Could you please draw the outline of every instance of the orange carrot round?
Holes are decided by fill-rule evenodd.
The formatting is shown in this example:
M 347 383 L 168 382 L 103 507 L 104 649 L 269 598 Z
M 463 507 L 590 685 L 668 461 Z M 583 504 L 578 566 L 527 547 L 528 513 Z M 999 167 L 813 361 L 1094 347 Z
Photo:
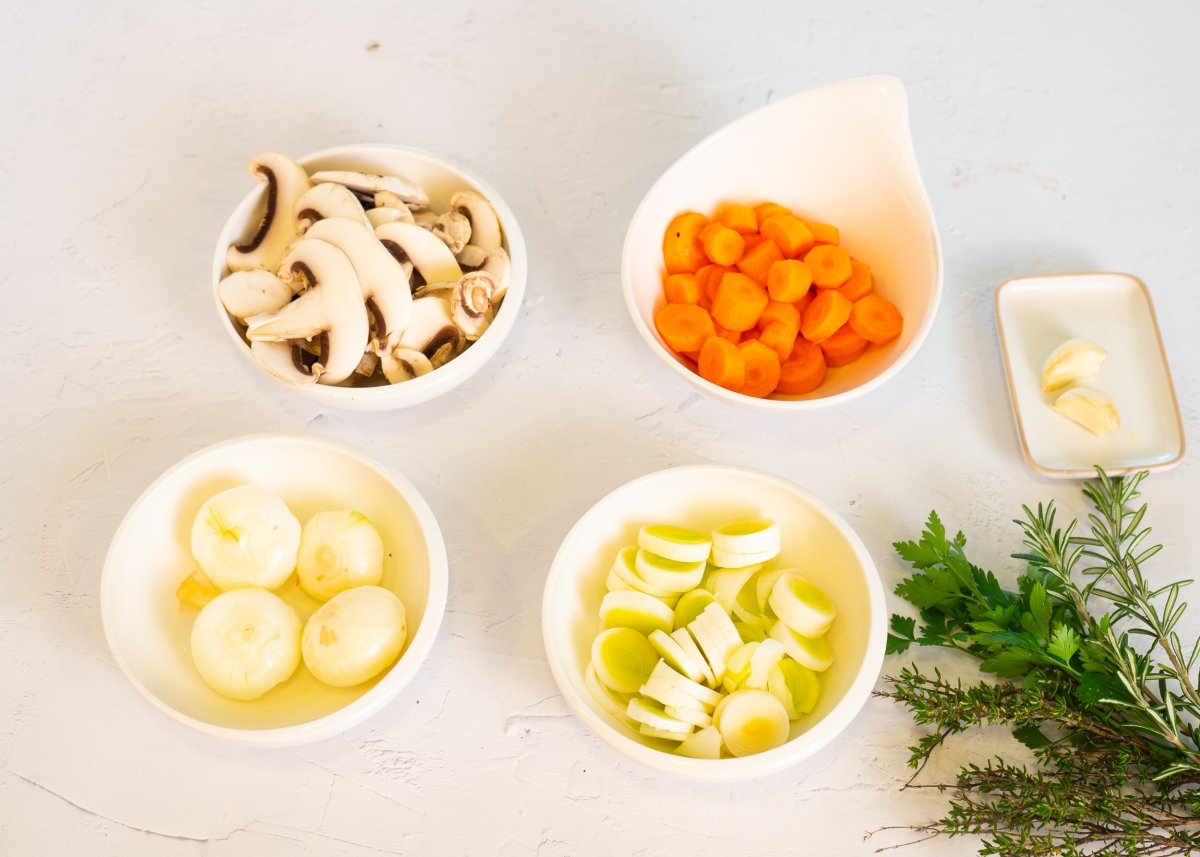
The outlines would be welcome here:
M 768 239 L 764 239 L 753 245 L 748 244 L 746 250 L 735 265 L 740 271 L 763 285 L 767 283 L 770 269 L 773 264 L 783 259 L 783 255 L 776 244 Z
M 696 275 L 690 274 L 669 274 L 666 279 L 664 286 L 664 292 L 668 303 L 698 303 L 700 291 Z
M 706 256 L 714 263 L 721 265 L 732 265 L 740 259 L 744 250 L 745 244 L 744 240 L 740 234 L 718 222 L 711 222 L 701 231 L 700 236 Z
M 716 289 L 720 282 L 721 278 L 725 273 L 736 272 L 736 268 L 713 264 L 709 264 L 700 268 L 696 274 L 697 282 L 702 294 L 706 296 L 710 303 L 715 297 Z
M 698 374 L 713 383 L 731 390 L 736 390 L 744 384 L 745 374 L 745 360 L 737 345 L 718 335 L 708 338 L 700 350 L 698 362 Z
M 842 326 L 832 335 L 818 345 L 825 354 L 827 365 L 837 365 L 831 361 L 852 356 L 856 358 L 867 346 L 867 341 L 856 333 L 848 323 Z
M 787 358 L 792 351 L 798 335 L 798 329 L 779 321 L 774 321 L 762 327 L 759 337 L 759 341 L 776 351 L 781 361 Z
M 752 279 L 740 273 L 728 273 L 722 276 L 713 301 L 712 314 L 713 319 L 724 327 L 736 331 L 746 331 L 754 327 L 769 298 L 766 290 Z
M 836 245 L 840 244 L 840 234 L 838 228 L 832 225 L 808 220 L 804 220 L 803 222 L 813 236 L 815 244 L 827 244 Z
M 791 210 L 783 206 L 773 202 L 765 202 L 753 207 L 758 219 L 758 223 L 761 225 L 765 219 L 775 214 L 792 214 Z
M 739 344 L 743 338 L 743 332 L 731 330 L 722 326 L 714 320 L 714 325 L 715 335 L 727 340 L 735 345 Z
M 768 290 L 772 299 L 777 301 L 788 302 L 799 300 L 810 288 L 812 281 L 812 272 L 804 262 L 793 259 L 783 259 L 773 264 L 769 269 L 767 281 Z
M 815 297 L 818 290 L 810 288 L 798 301 L 792 303 L 801 315 Z
M 842 248 L 832 245 L 817 245 L 805 255 L 804 260 L 812 272 L 814 284 L 819 288 L 835 288 L 841 285 L 850 277 L 852 270 L 849 254 Z
M 849 319 L 853 305 L 835 290 L 825 290 L 818 293 L 802 314 L 801 332 L 806 339 L 814 343 L 819 343 L 830 337 Z
M 824 380 L 826 375 L 826 364 L 824 355 L 820 347 L 803 339 L 798 339 L 790 356 L 781 365 L 780 378 L 775 392 L 788 395 L 800 395 L 816 390 Z
M 722 224 L 736 232 L 745 234 L 758 232 L 758 217 L 754 208 L 748 206 L 736 204 L 726 204 L 719 210 L 717 218 Z
M 831 355 L 826 355 L 826 365 L 830 368 L 836 368 L 851 364 L 859 359 L 865 352 L 868 346 L 864 347 L 856 351 L 843 355 L 835 357 Z
M 779 248 L 785 257 L 796 258 L 811 248 L 814 243 L 813 235 L 801 220 L 790 214 L 784 213 L 776 213 L 768 217 L 761 223 L 759 231 L 765 237 L 773 241 Z
M 800 312 L 795 304 L 773 300 L 770 300 L 760 315 L 758 325 L 760 329 L 773 322 L 781 322 L 798 331 L 800 327 Z
M 837 289 L 841 294 L 853 303 L 865 296 L 873 291 L 873 278 L 870 266 L 850 256 L 851 276 Z
M 663 238 L 663 254 L 666 267 L 668 273 L 694 273 L 708 261 L 699 235 L 710 220 L 705 216 L 694 212 L 685 212 L 675 217 L 668 226 Z
M 698 352 L 706 339 L 712 337 L 715 333 L 712 317 L 702 308 L 694 304 L 679 303 L 666 305 L 656 312 L 654 318 L 656 327 L 663 338 L 672 349 L 680 353 Z
M 756 340 L 750 340 L 737 346 L 745 362 L 744 382 L 737 392 L 756 397 L 766 397 L 776 389 L 780 376 L 780 361 L 776 352 L 771 348 Z
M 877 344 L 887 343 L 902 332 L 903 320 L 899 310 L 890 302 L 875 293 L 862 298 L 854 304 L 849 317 L 849 324 L 857 334 L 867 341 Z

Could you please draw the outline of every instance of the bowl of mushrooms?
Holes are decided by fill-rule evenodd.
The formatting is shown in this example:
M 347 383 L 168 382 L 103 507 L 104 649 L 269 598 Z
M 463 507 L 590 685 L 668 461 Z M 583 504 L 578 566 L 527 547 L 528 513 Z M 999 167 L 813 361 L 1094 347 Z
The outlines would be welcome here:
M 248 170 L 261 184 L 241 201 L 220 233 L 213 261 L 213 294 L 222 323 L 238 349 L 263 373 L 299 394 L 320 403 L 362 410 L 396 409 L 427 401 L 461 384 L 495 354 L 515 322 L 524 293 L 527 267 L 524 240 L 512 211 L 494 190 L 470 173 L 428 153 L 399 146 L 376 144 L 334 147 L 295 160 L 271 151 L 252 158 Z

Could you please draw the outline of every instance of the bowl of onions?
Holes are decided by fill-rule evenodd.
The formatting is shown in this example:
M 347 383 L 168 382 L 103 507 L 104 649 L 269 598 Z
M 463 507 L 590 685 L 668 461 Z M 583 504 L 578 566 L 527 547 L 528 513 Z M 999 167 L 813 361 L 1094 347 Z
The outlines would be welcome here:
M 167 470 L 136 500 L 112 539 L 101 579 L 101 611 L 106 637 L 118 666 L 148 701 L 175 720 L 209 736 L 257 746 L 287 746 L 322 740 L 374 715 L 412 680 L 431 649 L 446 606 L 448 571 L 444 542 L 431 510 L 412 484 L 389 467 L 344 444 L 307 435 L 258 435 L 229 440 L 194 453 Z

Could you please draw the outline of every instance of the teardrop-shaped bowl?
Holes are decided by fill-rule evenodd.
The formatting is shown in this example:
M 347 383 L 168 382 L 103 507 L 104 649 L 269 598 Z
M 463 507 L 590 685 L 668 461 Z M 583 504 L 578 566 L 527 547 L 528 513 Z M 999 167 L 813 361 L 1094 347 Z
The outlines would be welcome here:
M 737 119 L 702 141 L 666 170 L 641 201 L 628 230 L 622 255 L 622 281 L 626 302 L 638 330 L 656 354 L 697 387 L 722 400 L 779 412 L 799 412 L 846 401 L 884 384 L 911 359 L 931 328 L 942 289 L 941 249 L 933 213 L 918 171 L 909 129 L 906 92 L 898 79 L 880 76 L 845 81 L 798 93 Z M 767 201 L 778 202 L 803 217 L 839 226 L 842 246 L 872 268 L 876 292 L 896 304 L 904 318 L 903 333 L 886 345 L 871 348 L 854 364 L 830 370 L 824 384 L 809 394 L 761 399 L 728 390 L 702 379 L 687 362 L 668 347 L 654 326 L 654 313 L 665 304 L 662 241 L 668 223 L 677 214 L 691 209 L 711 216 L 722 203 L 756 204 Z

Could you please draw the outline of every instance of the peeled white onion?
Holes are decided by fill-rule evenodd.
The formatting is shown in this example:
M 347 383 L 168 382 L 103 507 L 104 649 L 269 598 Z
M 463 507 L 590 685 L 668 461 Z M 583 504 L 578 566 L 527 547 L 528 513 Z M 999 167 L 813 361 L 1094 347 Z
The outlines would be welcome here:
M 384 551 L 383 544 L 377 530 L 366 517 L 356 511 L 329 511 L 316 514 L 305 524 L 300 539 L 297 572 L 300 585 L 309 595 L 321 601 L 326 601 L 341 592 L 356 586 L 378 584 L 382 578 Z
M 256 699 L 291 676 L 299 664 L 301 624 L 295 610 L 273 593 L 260 589 L 242 588 L 220 594 L 201 609 L 193 626 L 191 637 L 191 653 L 198 672 L 207 685 L 224 696 L 240 700 Z
M 256 486 L 246 485 L 224 491 L 212 497 L 201 506 L 192 528 L 192 553 L 202 570 L 216 587 L 224 591 L 240 588 L 274 589 L 283 584 L 295 567 L 301 531 L 299 522 L 280 498 Z
M 314 613 L 304 627 L 301 644 L 304 662 L 313 675 L 321 681 L 334 686 L 347 687 L 366 681 L 386 669 L 399 655 L 407 636 L 405 607 L 399 598 L 391 591 L 378 586 L 358 586 L 339 593 Z

